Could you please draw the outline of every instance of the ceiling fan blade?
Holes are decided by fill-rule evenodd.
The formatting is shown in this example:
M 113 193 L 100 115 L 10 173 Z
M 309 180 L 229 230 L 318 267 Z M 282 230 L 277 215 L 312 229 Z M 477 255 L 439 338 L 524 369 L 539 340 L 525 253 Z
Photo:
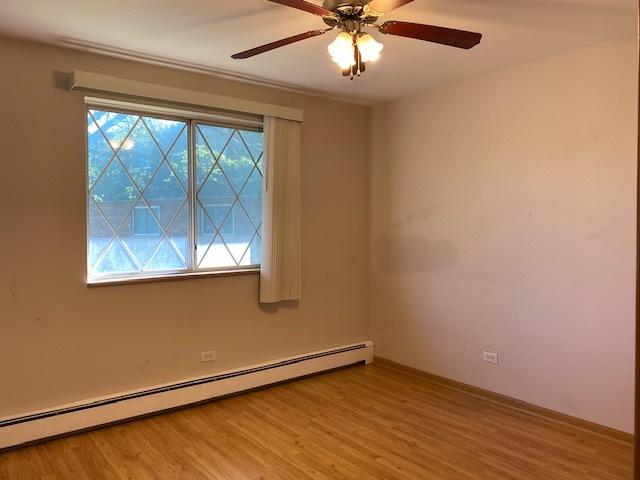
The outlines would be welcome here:
M 460 30 L 422 24 L 397 21 L 390 21 L 384 23 L 379 26 L 379 31 L 384 34 L 388 34 L 427 41 L 465 49 L 469 49 L 480 43 L 483 34 Z
M 379 14 L 383 14 L 400 7 L 406 4 L 413 2 L 415 0 L 371 0 L 367 5 L 370 9 Z
M 232 55 L 232 59 L 246 59 L 262 53 L 294 43 L 310 38 L 321 35 L 333 28 L 328 29 L 323 29 L 311 31 L 276 41 L 251 49 Z
M 320 16 L 334 16 L 333 12 L 320 6 L 311 3 L 303 0 L 268 0 L 268 1 L 290 7 L 305 11 L 312 14 Z

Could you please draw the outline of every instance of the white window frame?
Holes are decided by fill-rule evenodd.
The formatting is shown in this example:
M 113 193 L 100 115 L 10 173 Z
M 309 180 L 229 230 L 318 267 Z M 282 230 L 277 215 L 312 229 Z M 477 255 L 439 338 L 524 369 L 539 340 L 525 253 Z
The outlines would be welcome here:
M 85 156 L 84 161 L 87 168 L 85 172 L 86 230 L 86 282 L 88 286 L 117 283 L 127 283 L 188 277 L 253 273 L 260 273 L 260 264 L 206 268 L 197 268 L 197 244 L 195 236 L 198 231 L 198 221 L 194 207 L 197 205 L 197 190 L 195 174 L 195 130 L 198 124 L 264 132 L 264 122 L 261 116 L 225 112 L 220 114 L 203 111 L 179 109 L 163 106 L 135 103 L 99 97 L 85 97 Z M 86 119 L 88 112 L 93 109 L 100 110 L 186 122 L 189 148 L 188 166 L 190 183 L 187 200 L 189 211 L 189 223 L 188 240 L 190 247 L 187 268 L 154 272 L 121 273 L 114 275 L 98 275 L 90 276 L 89 269 L 91 264 L 90 251 L 89 207 L 90 186 L 88 172 L 89 145 L 86 141 Z M 232 208 L 231 215 L 235 223 L 234 213 Z M 148 208 L 135 206 L 132 212 L 137 208 Z M 149 206 L 153 210 L 159 207 Z M 267 146 L 263 145 L 263 153 Z

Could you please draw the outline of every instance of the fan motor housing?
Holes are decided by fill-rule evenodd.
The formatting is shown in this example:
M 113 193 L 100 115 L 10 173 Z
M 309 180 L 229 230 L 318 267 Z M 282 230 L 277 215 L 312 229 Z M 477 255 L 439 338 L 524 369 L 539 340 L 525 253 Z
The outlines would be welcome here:
M 335 11 L 338 7 L 343 6 L 363 6 L 369 3 L 372 0 L 324 0 L 322 6 L 328 10 Z
M 361 25 L 371 25 L 377 21 L 379 15 L 372 15 L 373 12 L 369 11 L 366 7 L 372 0 L 324 0 L 323 7 L 333 12 L 337 15 L 332 17 L 329 16 L 323 17 L 324 22 L 328 25 L 334 28 L 341 28 L 355 31 L 359 31 Z M 357 22 L 357 27 L 349 27 L 349 22 Z

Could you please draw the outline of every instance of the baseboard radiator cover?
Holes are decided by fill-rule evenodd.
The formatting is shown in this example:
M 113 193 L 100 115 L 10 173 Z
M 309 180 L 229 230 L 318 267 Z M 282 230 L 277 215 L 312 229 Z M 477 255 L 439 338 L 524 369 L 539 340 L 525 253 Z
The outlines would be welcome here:
M 56 436 L 205 401 L 333 369 L 360 363 L 372 363 L 374 356 L 374 345 L 370 340 L 312 352 L 206 376 L 108 396 L 90 399 L 53 408 L 0 419 L 0 449 L 9 448 Z

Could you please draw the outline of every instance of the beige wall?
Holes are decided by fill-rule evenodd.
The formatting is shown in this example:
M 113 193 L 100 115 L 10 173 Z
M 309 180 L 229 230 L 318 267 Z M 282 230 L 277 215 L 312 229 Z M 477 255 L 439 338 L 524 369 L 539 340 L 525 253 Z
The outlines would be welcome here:
M 449 86 L 377 108 L 372 117 L 372 277 L 370 301 L 371 330 L 377 354 L 408 365 L 631 433 L 633 416 L 636 128 L 637 66 L 636 39 L 627 37 Z M 492 366 L 481 361 L 483 349 L 500 353 L 500 366 Z
M 90 397 L 208 373 L 303 352 L 361 340 L 366 336 L 366 293 L 368 253 L 368 108 L 312 97 L 0 37 L 1 84 L 0 107 L 0 219 L 0 417 Z M 83 96 L 60 88 L 61 72 L 67 72 L 77 69 L 288 106 L 304 109 L 302 173 L 302 266 L 303 296 L 297 308 L 261 310 L 258 305 L 258 280 L 257 275 L 186 280 L 135 285 L 87 288 L 84 283 L 85 261 L 85 176 Z M 211 364 L 200 364 L 200 351 L 216 349 L 218 360 Z
M 0 103 L 0 176 L 0 229 L 0 417 L 95 396 L 213 372 L 373 336 L 380 356 L 626 431 L 632 430 L 636 79 L 635 39 L 618 40 L 460 83 L 374 109 L 370 125 L 368 108 L 0 37 L 2 72 Z M 245 276 L 91 288 L 85 287 L 85 211 L 82 95 L 61 89 L 62 74 L 74 68 L 304 109 L 302 188 L 303 236 L 303 297 L 297 308 L 261 309 L 257 303 L 257 276 Z M 498 351 L 502 361 L 496 368 L 481 362 L 481 351 Z M 200 364 L 201 350 L 217 349 L 217 362 Z

